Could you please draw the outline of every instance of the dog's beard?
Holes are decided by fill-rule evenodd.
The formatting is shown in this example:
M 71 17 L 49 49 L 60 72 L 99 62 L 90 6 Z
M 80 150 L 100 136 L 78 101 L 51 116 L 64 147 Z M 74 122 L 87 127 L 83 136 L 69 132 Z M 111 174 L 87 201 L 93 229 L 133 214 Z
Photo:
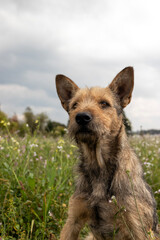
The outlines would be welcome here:
M 76 140 L 77 143 L 81 143 L 79 142 L 85 143 L 92 144 L 90 143 L 94 144 L 97 140 L 97 132 L 96 134 L 95 130 L 93 126 L 80 126 L 76 125 L 75 127 L 71 126 L 70 128 L 69 126 L 69 134 L 71 138 Z
M 81 143 L 80 142 L 89 144 L 96 144 L 96 142 L 102 141 L 105 139 L 111 138 L 110 137 L 111 134 L 108 128 L 99 122 L 92 122 L 87 125 L 80 126 L 75 122 L 71 124 L 71 122 L 69 122 L 69 126 L 68 129 L 70 138 L 76 140 L 77 143 Z
M 78 131 L 75 135 L 75 138 L 77 142 L 81 142 L 90 144 L 91 142 L 93 145 L 94 141 L 95 143 L 97 138 L 95 134 L 93 134 L 95 133 L 91 131 L 87 129 L 88 130 L 85 130 L 81 131 L 83 130 Z

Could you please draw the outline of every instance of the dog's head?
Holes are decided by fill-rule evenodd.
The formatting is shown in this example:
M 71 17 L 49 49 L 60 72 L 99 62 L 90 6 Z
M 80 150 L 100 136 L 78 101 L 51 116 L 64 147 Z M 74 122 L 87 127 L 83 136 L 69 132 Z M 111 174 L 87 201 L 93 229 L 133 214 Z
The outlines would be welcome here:
M 75 138 L 79 142 L 92 142 L 97 140 L 104 135 L 116 135 L 120 128 L 122 123 L 122 110 L 130 103 L 134 84 L 134 73 L 132 67 L 128 67 L 119 72 L 113 80 L 108 87 L 104 88 L 97 87 L 81 89 L 70 79 L 63 75 L 56 75 L 56 82 L 57 92 L 60 99 L 63 107 L 68 113 L 70 118 L 69 121 L 69 132 L 71 136 Z

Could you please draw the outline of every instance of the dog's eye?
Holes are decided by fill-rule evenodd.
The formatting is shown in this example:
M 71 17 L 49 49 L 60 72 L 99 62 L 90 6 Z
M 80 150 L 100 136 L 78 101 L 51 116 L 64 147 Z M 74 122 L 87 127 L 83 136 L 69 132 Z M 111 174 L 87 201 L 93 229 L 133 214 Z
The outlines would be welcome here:
M 75 110 L 73 109 L 76 109 L 77 105 L 77 102 L 73 104 L 71 108 L 71 109 Z
M 109 103 L 105 101 L 101 101 L 99 104 L 102 106 L 100 107 L 104 109 L 111 106 L 110 105 Z

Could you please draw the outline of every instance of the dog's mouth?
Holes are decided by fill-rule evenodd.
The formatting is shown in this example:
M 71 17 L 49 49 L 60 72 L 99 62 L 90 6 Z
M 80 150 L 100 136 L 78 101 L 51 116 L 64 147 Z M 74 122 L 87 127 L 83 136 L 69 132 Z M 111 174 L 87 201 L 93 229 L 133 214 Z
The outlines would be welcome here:
M 93 134 L 93 131 L 87 127 L 86 126 L 82 126 L 77 130 L 76 135 L 79 134 Z
M 92 130 L 85 126 L 82 126 L 76 131 L 75 136 L 75 137 L 78 142 L 82 142 L 87 143 L 95 141 L 96 137 L 96 135 L 93 130 Z

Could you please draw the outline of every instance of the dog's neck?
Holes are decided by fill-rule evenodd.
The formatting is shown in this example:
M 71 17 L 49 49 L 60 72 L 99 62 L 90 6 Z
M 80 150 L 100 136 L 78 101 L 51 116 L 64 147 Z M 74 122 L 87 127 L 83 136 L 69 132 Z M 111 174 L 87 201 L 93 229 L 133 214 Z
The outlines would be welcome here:
M 77 172 L 79 176 L 76 182 L 77 188 L 76 186 L 76 191 L 84 191 L 88 194 L 94 197 L 94 202 L 106 197 L 110 198 L 113 194 L 112 189 L 112 184 L 115 174 L 119 167 L 119 163 L 118 158 L 121 153 L 121 149 L 125 146 L 127 138 L 125 132 L 123 124 L 121 128 L 117 135 L 107 137 L 104 136 L 98 141 L 93 144 L 82 143 L 78 143 L 81 155 L 80 161 L 77 167 Z
M 126 145 L 127 141 L 127 137 L 125 132 L 124 125 L 122 125 L 119 130 L 117 134 L 106 136 L 104 135 L 93 144 L 94 143 L 89 144 L 84 142 L 78 143 L 82 157 L 90 167 L 95 166 L 100 167 L 98 168 L 103 169 L 108 161 L 109 160 L 113 160 L 117 158 L 117 156 L 123 147 Z

